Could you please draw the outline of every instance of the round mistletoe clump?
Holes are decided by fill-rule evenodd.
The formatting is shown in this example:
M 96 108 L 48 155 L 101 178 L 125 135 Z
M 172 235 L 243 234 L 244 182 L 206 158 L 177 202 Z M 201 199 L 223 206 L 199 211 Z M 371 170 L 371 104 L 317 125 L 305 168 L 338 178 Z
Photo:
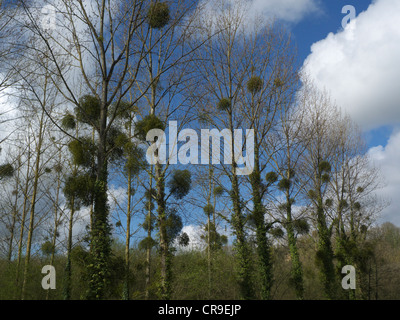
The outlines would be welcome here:
M 247 88 L 249 92 L 254 94 L 257 93 L 262 90 L 263 85 L 263 81 L 260 77 L 256 76 L 254 76 L 248 81 L 247 86 Z
M 156 116 L 152 114 L 145 117 L 141 120 L 135 123 L 135 136 L 141 140 L 146 142 L 146 136 L 148 132 L 149 131 L 153 129 L 158 129 L 165 130 L 165 126 L 163 122 Z
M 270 184 L 271 184 L 275 183 L 278 179 L 278 175 L 274 172 L 270 172 L 266 174 L 266 181 Z
M 290 188 L 291 184 L 291 183 L 290 179 L 283 178 L 283 180 L 282 178 L 278 184 L 278 188 L 281 190 L 286 190 Z
M 321 161 L 318 166 L 318 168 L 321 173 L 326 172 L 330 172 L 331 170 L 331 166 L 328 161 Z
M 214 209 L 213 205 L 209 204 L 207 204 L 203 209 L 203 210 L 205 214 L 205 215 L 209 216 L 213 214 L 214 210 Z
M 148 22 L 150 27 L 155 29 L 159 29 L 165 27 L 163 26 L 167 25 L 170 19 L 170 14 L 168 4 L 165 2 L 155 2 L 150 5 L 150 6 L 148 14 Z
M 222 98 L 219 102 L 217 108 L 221 111 L 225 111 L 229 110 L 229 109 L 231 106 L 231 100 L 227 98 Z
M 76 125 L 75 118 L 72 114 L 67 113 L 62 119 L 62 120 L 61 124 L 64 129 L 69 130 L 75 129 Z
M 283 83 L 281 79 L 279 78 L 275 78 L 274 83 L 274 85 L 277 89 L 278 88 L 283 86 Z

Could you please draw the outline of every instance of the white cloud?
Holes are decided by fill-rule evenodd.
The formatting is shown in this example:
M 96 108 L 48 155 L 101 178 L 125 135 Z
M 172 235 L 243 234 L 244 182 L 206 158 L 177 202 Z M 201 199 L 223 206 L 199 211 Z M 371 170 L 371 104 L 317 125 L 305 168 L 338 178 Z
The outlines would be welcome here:
M 287 22 L 296 23 L 303 19 L 306 16 L 319 11 L 317 3 L 315 0 L 251 0 L 251 12 L 274 17 Z
M 213 21 L 217 20 L 223 14 L 230 12 L 235 18 L 237 21 L 237 16 L 243 17 L 243 25 L 249 31 L 255 24 L 259 26 L 260 21 L 257 19 L 258 17 L 267 18 L 275 18 L 286 23 L 297 23 L 307 16 L 321 11 L 318 0 L 203 0 L 199 2 L 199 6 L 197 6 L 203 10 L 201 20 L 204 25 L 203 19 Z
M 385 125 L 392 125 L 400 122 L 400 92 L 398 88 L 400 81 L 400 29 L 398 25 L 400 18 L 400 0 L 377 0 L 365 11 L 361 13 L 344 29 L 335 34 L 331 33 L 324 39 L 314 44 L 311 48 L 312 52 L 304 63 L 304 71 L 312 78 L 321 89 L 327 89 L 338 104 L 348 112 L 359 124 L 364 129 L 370 129 Z
M 188 247 L 184 248 L 179 246 L 178 247 L 183 250 L 204 250 L 205 248 L 205 243 L 201 238 L 202 233 L 204 232 L 201 226 L 191 225 L 186 225 L 188 226 L 184 226 L 181 232 L 182 233 L 186 233 L 189 237 L 190 241 Z
M 399 164 L 400 154 L 400 130 L 393 133 L 385 147 L 379 146 L 371 148 L 368 153 L 375 165 L 379 166 L 386 183 L 385 187 L 378 191 L 378 195 L 380 195 L 391 200 L 391 204 L 383 211 L 379 220 L 382 222 L 388 221 L 400 226 L 400 199 L 399 195 L 400 185 L 400 168 Z
M 190 241 L 188 246 L 186 247 L 182 247 L 177 244 L 177 242 L 175 242 L 175 246 L 182 250 L 205 250 L 207 245 L 205 239 L 204 241 L 201 237 L 205 235 L 204 226 L 196 225 L 190 224 L 192 225 L 187 225 L 183 227 L 181 233 L 186 233 L 189 237 Z M 224 235 L 228 237 L 228 243 L 232 243 L 233 239 L 231 235 L 231 230 L 225 230 L 221 227 L 217 227 L 217 232 L 222 235 Z

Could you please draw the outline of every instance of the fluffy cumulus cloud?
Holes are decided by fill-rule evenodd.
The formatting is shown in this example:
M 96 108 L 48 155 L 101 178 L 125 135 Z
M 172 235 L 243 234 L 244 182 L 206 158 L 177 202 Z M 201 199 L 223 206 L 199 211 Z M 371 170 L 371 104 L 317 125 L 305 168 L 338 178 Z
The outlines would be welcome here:
M 400 122 L 400 30 L 399 26 L 400 16 L 400 0 L 377 0 L 365 11 L 361 13 L 344 29 L 335 34 L 331 33 L 324 39 L 314 44 L 311 49 L 312 53 L 308 57 L 304 64 L 304 70 L 316 83 L 322 89 L 328 90 L 339 105 L 347 111 L 359 124 L 365 130 L 376 128 L 383 125 L 392 125 Z
M 381 168 L 381 172 L 385 181 L 386 185 L 385 187 L 378 191 L 378 194 L 386 198 L 391 202 L 389 206 L 384 209 L 379 220 L 382 222 L 388 221 L 400 226 L 400 199 L 399 195 L 400 185 L 400 168 L 399 164 L 400 154 L 400 130 L 395 130 L 388 142 L 386 146 L 380 146 L 374 147 L 369 150 L 369 155 L 374 163 L 376 165 Z

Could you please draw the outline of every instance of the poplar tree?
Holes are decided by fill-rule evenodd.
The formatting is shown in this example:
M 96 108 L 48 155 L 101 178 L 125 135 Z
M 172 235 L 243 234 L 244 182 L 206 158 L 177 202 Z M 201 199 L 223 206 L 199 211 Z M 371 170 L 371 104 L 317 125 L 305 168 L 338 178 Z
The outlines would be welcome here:
M 64 193 L 68 200 L 68 205 L 71 211 L 69 223 L 70 223 L 69 232 L 72 233 L 72 221 L 74 213 L 82 205 L 89 206 L 93 203 L 96 204 L 96 200 L 103 194 L 103 185 L 99 185 L 97 181 L 96 171 L 98 167 L 98 160 L 95 156 L 100 146 L 87 136 L 78 136 L 69 142 L 68 147 L 73 159 L 74 168 L 71 174 L 67 179 L 65 184 Z M 91 296 L 95 292 L 104 292 L 109 274 L 108 263 L 104 260 L 103 256 L 109 256 L 111 252 L 111 227 L 109 223 L 108 218 L 100 219 L 94 215 L 92 219 L 90 234 L 90 263 L 87 271 L 89 279 L 89 298 L 100 298 L 96 296 Z M 99 119 L 100 99 L 96 97 L 86 95 L 79 99 L 80 103 L 80 107 L 75 109 L 75 115 L 70 114 L 66 114 L 62 120 L 62 125 L 67 129 L 72 129 L 76 126 L 75 121 L 83 125 L 87 125 L 90 127 L 98 125 Z M 124 149 L 130 146 L 128 137 L 119 129 L 111 126 L 105 148 L 109 163 L 116 161 L 124 155 Z M 68 252 L 71 252 L 71 234 L 68 236 L 69 246 Z M 70 275 L 69 265 L 70 260 L 67 263 L 67 270 Z M 67 289 L 66 297 L 67 299 L 71 296 Z M 81 172 L 77 171 L 79 167 L 82 168 Z M 125 109 L 131 106 L 125 105 Z
M 336 299 L 337 297 L 339 284 L 334 264 L 334 255 L 332 241 L 332 235 L 334 224 L 328 213 L 330 202 L 327 197 L 327 193 L 332 175 L 332 162 L 337 140 L 334 123 L 341 116 L 339 111 L 326 94 L 311 87 L 308 92 L 308 99 L 306 103 L 307 111 L 307 116 L 304 122 L 303 130 L 302 134 L 306 145 L 299 168 L 304 181 L 305 189 L 306 194 L 311 203 L 312 216 L 318 236 L 317 241 L 317 250 L 315 259 L 316 265 L 319 269 L 320 279 L 323 286 L 325 294 L 328 299 Z
M 146 14 L 146 23 L 137 30 L 142 46 L 148 50 L 147 59 L 143 62 L 144 72 L 137 78 L 136 85 L 139 92 L 144 93 L 141 102 L 148 107 L 139 111 L 140 119 L 135 126 L 141 140 L 145 141 L 146 135 L 149 130 L 156 128 L 164 130 L 170 119 L 179 119 L 179 128 L 181 128 L 191 120 L 191 108 L 196 102 L 190 94 L 195 87 L 195 80 L 196 73 L 192 67 L 193 53 L 201 47 L 202 43 L 190 47 L 189 40 L 196 29 L 193 25 L 193 19 L 192 12 L 196 16 L 195 3 L 180 0 L 173 4 L 162 1 L 151 1 Z M 168 160 L 165 165 L 156 160 L 156 163 L 148 167 L 150 189 L 156 206 L 155 213 L 156 225 L 159 230 L 159 245 L 161 265 L 159 287 L 159 294 L 162 299 L 170 299 L 171 294 L 170 283 L 170 251 L 167 230 L 167 223 L 169 206 L 168 199 L 172 193 L 168 189 L 167 183 L 171 165 Z M 148 217 L 146 222 L 150 227 L 153 215 L 152 204 L 148 200 Z M 151 228 L 147 228 L 149 244 L 151 244 L 150 235 Z M 151 88 L 146 92 L 144 91 L 147 87 Z M 149 257 L 150 252 L 148 247 L 147 253 Z
M 37 13 L 27 1 L 20 0 L 25 17 L 21 21 L 22 26 L 41 46 L 29 47 L 24 56 L 29 58 L 31 52 L 43 46 L 47 48 L 47 55 L 51 63 L 47 66 L 39 65 L 37 72 L 41 69 L 49 70 L 56 88 L 71 107 L 81 108 L 80 97 L 85 94 L 96 98 L 99 102 L 97 123 L 92 123 L 96 133 L 96 158 L 95 187 L 96 191 L 93 195 L 93 220 L 91 236 L 91 254 L 93 262 L 90 268 L 91 279 L 88 299 L 104 299 L 105 280 L 108 272 L 110 235 L 109 228 L 109 207 L 107 201 L 109 154 L 107 148 L 113 125 L 120 103 L 132 88 L 149 49 L 141 46 L 135 32 L 146 20 L 145 10 L 147 1 L 139 0 L 118 3 L 103 1 L 90 4 L 81 0 L 75 1 L 63 0 L 56 3 L 48 2 L 58 13 L 55 23 L 49 30 L 45 30 L 37 17 Z M 116 107 L 111 115 L 109 110 L 113 103 Z M 145 93 L 149 88 L 143 88 Z M 64 46 L 65 41 L 70 45 Z
M 240 115 L 239 105 L 241 88 L 246 86 L 245 77 L 248 70 L 241 62 L 246 56 L 246 50 L 243 23 L 245 17 L 244 6 L 237 5 L 225 6 L 221 0 L 215 7 L 217 13 L 215 17 L 200 16 L 198 23 L 202 27 L 199 31 L 198 38 L 207 40 L 204 49 L 199 52 L 196 61 L 196 68 L 204 81 L 202 85 L 204 89 L 198 93 L 202 95 L 202 108 L 200 109 L 201 117 L 218 130 L 227 129 L 233 134 L 234 130 L 243 126 L 244 120 Z M 245 299 L 251 299 L 255 296 L 251 273 L 250 249 L 247 240 L 247 235 L 245 227 L 246 221 L 244 213 L 244 206 L 240 190 L 240 180 L 237 174 L 237 161 L 234 154 L 238 147 L 232 138 L 230 144 L 231 155 L 229 160 L 230 164 L 223 165 L 222 169 L 227 177 L 231 187 L 229 192 L 232 208 L 230 220 L 235 237 L 235 251 L 237 266 L 237 278 L 240 289 L 240 298 Z M 213 157 L 219 159 L 219 154 Z

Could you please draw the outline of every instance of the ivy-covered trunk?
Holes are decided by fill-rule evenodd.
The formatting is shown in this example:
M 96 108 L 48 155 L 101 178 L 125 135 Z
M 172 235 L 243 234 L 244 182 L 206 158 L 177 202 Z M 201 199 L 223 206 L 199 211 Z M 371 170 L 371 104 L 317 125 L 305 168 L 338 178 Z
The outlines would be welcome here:
M 253 210 L 253 216 L 256 227 L 256 234 L 257 252 L 259 263 L 259 273 L 261 277 L 261 298 L 265 300 L 270 299 L 270 296 L 273 278 L 272 273 L 272 267 L 270 245 L 267 233 L 268 231 L 264 215 L 265 211 L 262 202 L 262 188 L 260 172 L 258 148 L 257 141 L 255 142 L 255 161 L 253 173 L 250 176 L 250 180 L 252 188 Z
M 289 190 L 287 190 L 286 197 L 287 202 L 286 203 L 286 217 L 287 223 L 286 228 L 288 240 L 289 250 L 292 265 L 291 266 L 291 274 L 293 287 L 294 287 L 297 299 L 302 300 L 304 299 L 304 285 L 302 265 L 300 259 L 293 225 L 292 212 L 292 205 L 289 193 Z
M 321 281 L 324 287 L 325 295 L 330 299 L 336 299 L 335 281 L 336 279 L 335 275 L 335 271 L 333 261 L 333 252 L 331 242 L 331 232 L 327 226 L 323 204 L 322 197 L 321 193 L 318 195 L 316 212 L 317 218 L 318 241 L 317 262 L 320 269 L 320 273 Z
M 236 253 L 237 268 L 238 268 L 237 272 L 238 282 L 240 290 L 240 298 L 246 300 L 254 299 L 254 288 L 253 288 L 250 270 L 250 250 L 246 240 L 245 225 L 245 219 L 243 215 L 240 194 L 238 177 L 236 172 L 237 166 L 235 156 L 235 142 L 233 138 L 231 140 L 231 172 L 230 177 L 232 189 L 230 193 L 233 209 L 231 222 L 236 240 L 234 244 L 234 249 Z M 229 128 L 231 133 L 234 133 L 233 118 L 231 109 L 228 116 L 229 118 Z
M 244 227 L 244 219 L 241 208 L 239 188 L 238 183 L 238 179 L 234 171 L 232 178 L 232 185 L 231 198 L 233 205 L 233 212 L 232 219 L 233 232 L 236 237 L 235 248 L 238 267 L 238 279 L 240 290 L 240 295 L 242 299 L 250 299 L 254 298 L 254 293 L 250 273 L 250 251 L 247 244 L 246 239 Z M 235 169 L 233 165 L 233 172 Z
M 94 201 L 93 224 L 90 237 L 90 254 L 91 260 L 88 268 L 89 278 L 89 284 L 88 299 L 103 299 L 105 296 L 105 291 L 107 279 L 109 272 L 109 262 L 111 250 L 111 244 L 110 227 L 108 219 L 109 213 L 107 194 L 107 185 L 108 175 L 106 147 L 107 145 L 107 134 L 106 130 L 107 108 L 103 102 L 101 106 L 100 117 L 99 143 L 97 157 L 97 173 L 94 194 Z M 106 101 L 106 94 L 103 100 Z
M 326 201 L 324 205 L 324 189 L 330 180 L 331 165 L 318 154 L 316 157 L 316 167 L 313 168 L 314 174 L 313 189 L 309 191 L 309 196 L 312 200 L 314 204 L 316 223 L 318 238 L 317 242 L 316 263 L 319 270 L 320 278 L 326 298 L 331 299 L 337 299 L 337 282 L 333 260 L 334 256 L 331 240 L 333 222 L 329 228 L 328 226 L 325 213 L 325 205 L 329 206 Z

